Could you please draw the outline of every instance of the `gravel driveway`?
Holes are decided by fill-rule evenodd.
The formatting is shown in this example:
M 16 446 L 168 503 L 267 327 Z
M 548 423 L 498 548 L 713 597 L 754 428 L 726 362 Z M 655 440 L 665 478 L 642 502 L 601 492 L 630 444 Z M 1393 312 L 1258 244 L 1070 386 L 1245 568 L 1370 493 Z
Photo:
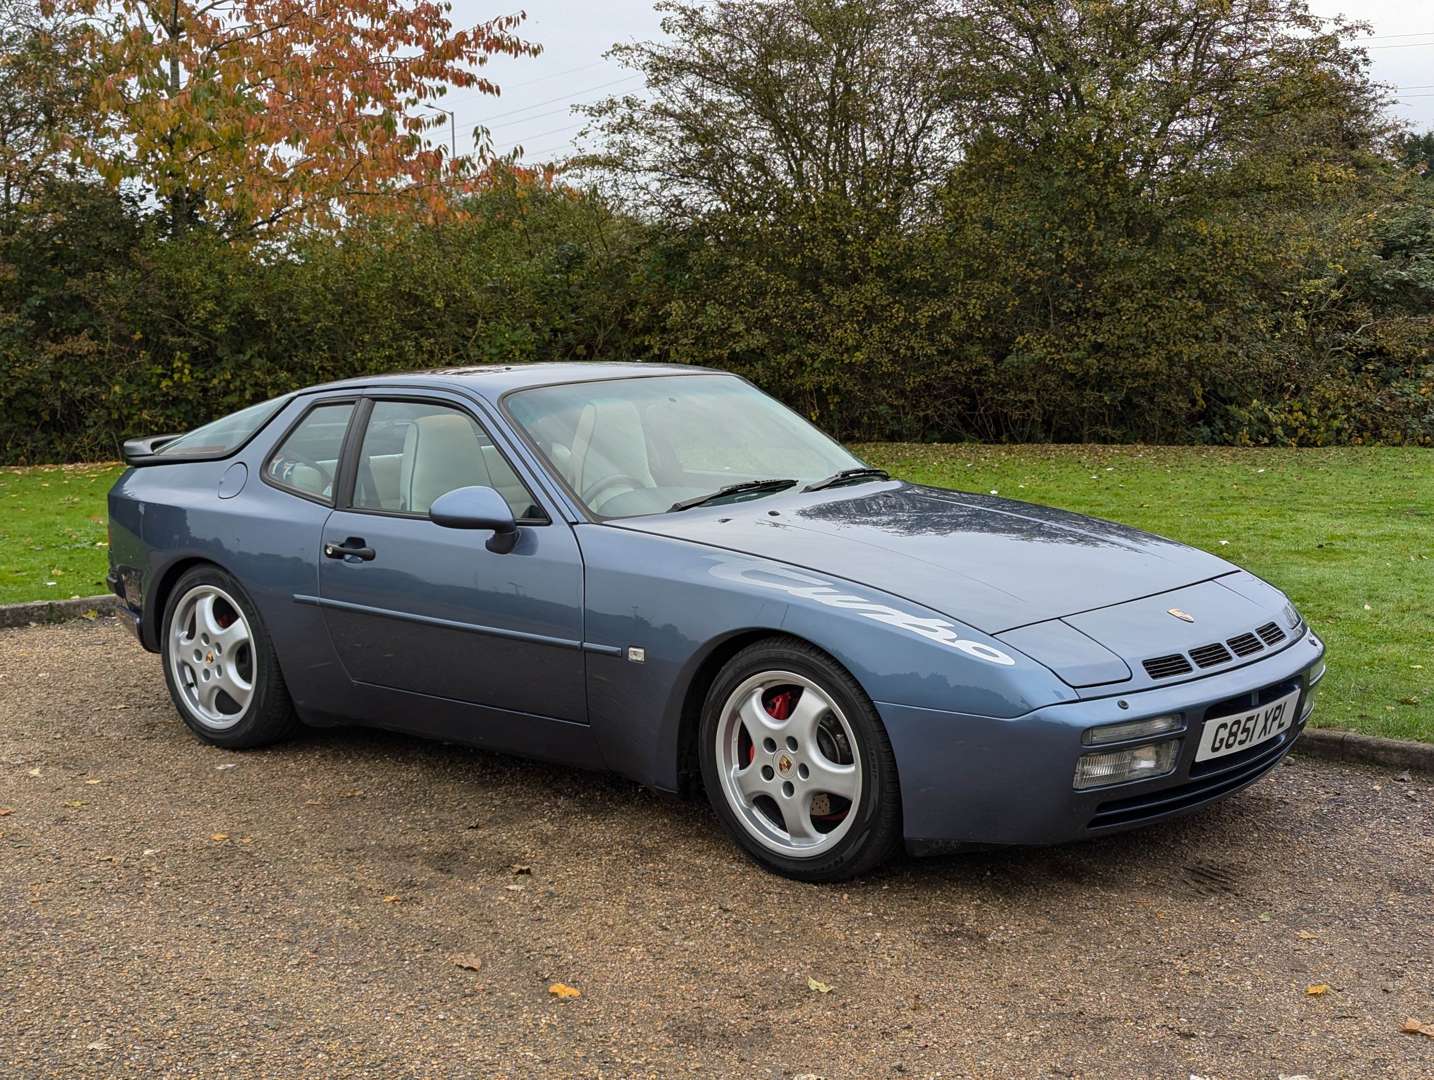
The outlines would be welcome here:
M 112 621 L 0 632 L 0 1072 L 6 1075 L 500 1076 L 967 1077 L 1434 1077 L 1434 1038 L 1400 1032 L 1406 1016 L 1434 1026 L 1434 791 L 1427 779 L 1298 759 L 1231 801 L 1179 823 L 1075 846 L 906 862 L 849 887 L 800 886 L 757 870 L 726 841 L 703 803 L 676 803 L 617 780 L 369 731 L 318 732 L 274 750 L 236 754 L 205 747 L 186 732 L 166 698 L 157 659 L 140 651 Z M 559 981 L 582 992 L 563 1001 L 548 990 Z

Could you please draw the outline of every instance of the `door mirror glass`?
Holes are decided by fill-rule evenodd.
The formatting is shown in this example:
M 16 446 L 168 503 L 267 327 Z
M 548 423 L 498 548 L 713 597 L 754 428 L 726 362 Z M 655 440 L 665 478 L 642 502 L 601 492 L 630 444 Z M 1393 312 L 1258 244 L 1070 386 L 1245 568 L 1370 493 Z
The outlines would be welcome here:
M 452 489 L 434 499 L 429 509 L 429 517 L 434 523 L 447 528 L 475 530 L 492 530 L 494 534 L 487 543 L 488 550 L 500 553 L 511 552 L 517 541 L 517 527 L 510 505 L 504 497 L 491 487 L 476 485 Z

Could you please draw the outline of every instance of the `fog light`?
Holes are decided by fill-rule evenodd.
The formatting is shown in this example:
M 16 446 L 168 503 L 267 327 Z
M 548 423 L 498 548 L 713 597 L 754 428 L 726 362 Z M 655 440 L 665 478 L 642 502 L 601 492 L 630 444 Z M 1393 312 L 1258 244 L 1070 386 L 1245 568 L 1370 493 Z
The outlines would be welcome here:
M 1082 736 L 1083 745 L 1104 745 L 1139 738 L 1152 737 L 1180 730 L 1184 727 L 1180 714 L 1169 714 L 1146 719 L 1128 721 L 1086 729 Z
M 1074 780 L 1075 790 L 1085 790 L 1134 780 L 1155 778 L 1170 773 L 1175 766 L 1182 740 L 1168 740 L 1163 742 L 1082 755 L 1078 760 Z

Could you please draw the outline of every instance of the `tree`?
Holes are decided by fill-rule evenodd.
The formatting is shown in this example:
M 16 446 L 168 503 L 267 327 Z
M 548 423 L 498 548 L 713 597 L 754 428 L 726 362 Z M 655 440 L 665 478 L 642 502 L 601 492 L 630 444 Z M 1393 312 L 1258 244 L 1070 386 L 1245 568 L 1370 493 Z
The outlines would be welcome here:
M 67 146 L 79 138 L 86 113 L 82 105 L 87 78 L 75 25 L 62 17 L 44 14 L 31 0 L 0 0 L 0 224 L 12 222 L 19 208 L 32 200 L 46 183 L 72 176 L 74 170 Z
M 944 74 L 949 62 L 940 31 L 942 6 L 917 0 L 717 0 L 713 3 L 666 0 L 657 4 L 667 41 L 616 45 L 610 54 L 645 76 L 647 96 L 609 99 L 585 110 L 604 138 L 604 151 L 577 164 L 619 183 L 630 199 L 676 221 L 712 210 L 767 216 L 833 199 L 903 217 L 957 159 L 951 111 L 957 88 Z
M 1427 182 L 1434 182 L 1434 130 L 1420 134 L 1407 133 L 1401 139 L 1398 147 L 1400 160 L 1403 165 Z
M 498 17 L 469 29 L 455 29 L 444 0 L 49 0 L 86 18 L 92 55 L 105 74 L 94 87 L 95 131 L 82 156 L 112 184 L 137 179 L 167 204 L 173 229 L 209 218 L 233 231 L 330 224 L 346 216 L 404 202 L 438 210 L 480 171 L 481 161 L 448 159 L 443 147 L 429 148 L 422 135 L 443 118 L 414 111 L 455 85 L 497 95 L 499 87 L 476 71 L 494 54 L 535 55 L 540 47 L 516 36 L 523 14 Z

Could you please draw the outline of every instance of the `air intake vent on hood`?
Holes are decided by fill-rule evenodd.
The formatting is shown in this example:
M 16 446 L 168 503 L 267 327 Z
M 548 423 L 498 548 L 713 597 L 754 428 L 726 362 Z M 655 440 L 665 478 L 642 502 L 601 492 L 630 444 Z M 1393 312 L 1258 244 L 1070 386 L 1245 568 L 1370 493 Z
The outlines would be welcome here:
M 1256 632 L 1264 641 L 1268 645 L 1273 645 L 1286 639 L 1287 634 L 1275 623 L 1271 622 L 1257 628 Z
M 1204 668 L 1215 666 L 1231 660 L 1231 654 L 1222 643 L 1217 642 L 1198 647 L 1190 650 L 1190 656 L 1199 667 Z
M 1144 661 L 1143 665 L 1151 678 L 1157 679 L 1166 678 L 1188 673 L 1193 670 L 1190 663 L 1183 654 L 1173 654 L 1166 656 L 1151 658 Z

